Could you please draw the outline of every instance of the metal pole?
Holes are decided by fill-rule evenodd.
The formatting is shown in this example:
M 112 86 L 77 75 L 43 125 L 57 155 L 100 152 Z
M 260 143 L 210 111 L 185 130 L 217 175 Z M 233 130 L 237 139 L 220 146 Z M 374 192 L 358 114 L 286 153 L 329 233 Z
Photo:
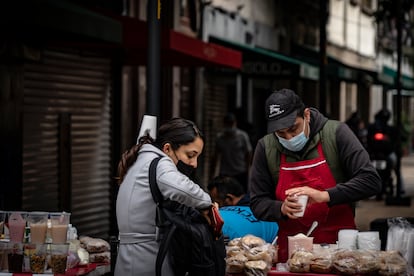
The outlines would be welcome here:
M 397 24 L 397 72 L 396 76 L 397 102 L 396 114 L 397 120 L 396 124 L 397 130 L 397 162 L 395 171 L 397 180 L 396 187 L 396 197 L 386 197 L 386 205 L 411 206 L 411 197 L 401 197 L 402 189 L 401 164 L 402 151 L 401 144 L 401 112 L 402 108 L 401 91 L 402 87 L 401 78 L 401 71 L 402 49 L 402 20 L 403 12 L 401 2 L 401 0 L 397 0 L 397 12 L 396 16 Z
M 401 196 L 401 175 L 400 171 L 401 167 L 401 157 L 402 153 L 401 144 L 401 109 L 402 111 L 401 94 L 402 85 L 401 82 L 401 71 L 402 49 L 402 21 L 401 17 L 403 13 L 401 7 L 401 0 L 397 0 L 397 72 L 396 77 L 397 99 L 397 119 L 396 123 L 397 127 L 397 162 L 396 166 L 397 166 L 396 170 L 397 178 L 396 196 L 399 197 Z
M 327 41 L 326 34 L 326 28 L 328 11 L 327 10 L 328 6 L 326 0 L 320 0 L 320 38 L 319 45 L 320 43 L 319 66 L 319 109 L 322 114 L 326 114 L 326 39 Z
M 147 71 L 146 78 L 147 76 L 147 95 L 146 99 L 147 107 L 147 114 L 156 116 L 160 118 L 160 104 L 161 100 L 160 93 L 160 25 L 160 0 L 149 0 L 147 3 L 147 13 L 148 35 L 148 48 Z

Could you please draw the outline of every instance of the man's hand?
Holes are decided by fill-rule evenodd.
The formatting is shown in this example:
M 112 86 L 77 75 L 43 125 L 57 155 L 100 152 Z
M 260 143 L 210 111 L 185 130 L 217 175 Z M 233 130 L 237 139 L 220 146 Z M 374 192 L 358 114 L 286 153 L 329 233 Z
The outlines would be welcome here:
M 304 195 L 308 195 L 309 199 L 308 203 L 318 203 L 329 202 L 330 200 L 329 194 L 327 191 L 323 191 L 312 188 L 307 186 L 302 186 L 304 187 L 297 187 L 290 189 L 286 190 L 285 193 L 287 197 L 297 195 L 295 196 Z
M 300 212 L 302 208 L 301 204 L 298 202 L 298 198 L 296 195 L 292 194 L 287 196 L 282 204 L 281 209 L 282 214 L 286 215 L 291 219 L 297 219 L 300 217 L 295 216 L 294 213 Z

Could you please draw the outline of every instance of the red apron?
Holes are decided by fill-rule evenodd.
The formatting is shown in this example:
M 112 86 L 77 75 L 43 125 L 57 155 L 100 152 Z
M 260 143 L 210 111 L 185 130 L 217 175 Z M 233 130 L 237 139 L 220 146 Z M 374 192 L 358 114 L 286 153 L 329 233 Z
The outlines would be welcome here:
M 278 257 L 279 262 L 285 262 L 288 258 L 288 245 L 287 236 L 293 236 L 299 233 L 306 234 L 313 221 L 317 220 L 319 224 L 312 234 L 314 238 L 314 243 L 328 243 L 332 244 L 336 243 L 339 229 L 356 229 L 352 207 L 348 204 L 337 205 L 329 208 L 326 203 L 308 203 L 303 217 L 299 219 L 283 219 L 279 220 L 278 244 L 279 248 Z M 336 186 L 336 181 L 333 176 L 327 163 L 323 152 L 321 142 L 317 147 L 319 157 L 315 159 L 286 163 L 286 155 L 281 154 L 279 177 L 275 193 L 277 200 L 284 201 L 286 197 L 285 191 L 293 187 L 308 186 L 320 190 L 324 190 Z

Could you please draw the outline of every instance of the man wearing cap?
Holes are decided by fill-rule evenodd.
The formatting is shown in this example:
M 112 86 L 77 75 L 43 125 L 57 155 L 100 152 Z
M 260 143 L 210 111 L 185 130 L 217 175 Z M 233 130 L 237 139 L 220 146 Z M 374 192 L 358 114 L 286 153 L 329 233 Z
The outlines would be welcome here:
M 371 164 L 368 154 L 356 137 L 346 124 L 333 120 L 329 120 L 316 109 L 306 107 L 297 94 L 293 91 L 286 88 L 271 94 L 266 101 L 266 113 L 268 124 L 268 134 L 259 141 L 256 148 L 251 169 L 250 183 L 251 207 L 255 216 L 259 219 L 279 222 L 278 242 L 279 246 L 279 261 L 283 262 L 288 259 L 287 236 L 293 236 L 299 233 L 306 233 L 313 221 L 318 221 L 318 227 L 313 231 L 314 243 L 336 243 L 338 231 L 345 228 L 350 229 L 356 228 L 354 218 L 354 202 L 377 194 L 381 188 L 380 179 L 375 169 Z M 301 210 L 301 206 L 297 201 L 297 197 L 304 194 L 310 196 L 303 217 L 299 217 L 294 214 Z

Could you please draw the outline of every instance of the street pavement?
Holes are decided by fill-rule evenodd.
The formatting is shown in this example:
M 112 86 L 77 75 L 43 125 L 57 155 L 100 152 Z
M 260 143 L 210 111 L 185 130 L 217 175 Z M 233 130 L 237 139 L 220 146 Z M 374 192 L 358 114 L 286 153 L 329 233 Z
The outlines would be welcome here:
M 385 218 L 398 217 L 414 217 L 414 153 L 401 158 L 401 176 L 403 180 L 405 193 L 400 196 L 404 199 L 402 200 L 407 200 L 407 198 L 411 198 L 411 202 L 410 206 L 393 205 L 395 200 L 391 200 L 392 205 L 388 204 L 385 200 L 377 201 L 375 197 L 365 200 L 359 201 L 356 206 L 356 222 L 358 230 L 362 231 L 366 231 L 370 230 L 370 224 L 373 220 Z

